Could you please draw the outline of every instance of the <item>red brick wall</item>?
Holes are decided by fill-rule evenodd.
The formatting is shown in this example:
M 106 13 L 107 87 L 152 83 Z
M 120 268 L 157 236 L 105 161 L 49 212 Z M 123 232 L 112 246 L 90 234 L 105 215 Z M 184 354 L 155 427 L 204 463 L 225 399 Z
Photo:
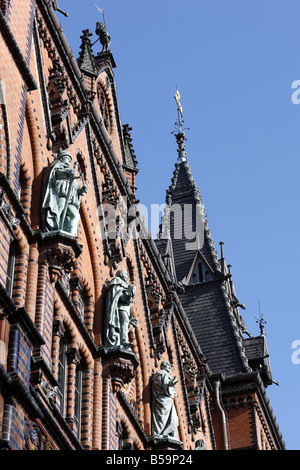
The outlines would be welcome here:
M 121 423 L 136 448 L 145 447 L 144 436 L 151 435 L 151 405 L 150 376 L 158 370 L 163 360 L 170 360 L 173 374 L 179 379 L 175 403 L 179 419 L 179 436 L 186 449 L 194 449 L 196 440 L 204 439 L 207 449 L 221 448 L 221 427 L 216 414 L 211 421 L 211 388 L 206 386 L 201 403 L 201 414 L 198 428 L 192 426 L 187 381 L 196 387 L 198 381 L 189 375 L 189 369 L 198 370 L 199 362 L 189 336 L 182 328 L 175 308 L 160 339 L 163 345 L 159 351 L 155 344 L 150 307 L 152 297 L 159 294 L 156 308 L 161 312 L 166 307 L 169 288 L 159 272 L 148 244 L 141 240 L 135 241 L 130 238 L 124 249 L 124 256 L 118 263 L 120 268 L 128 271 L 138 289 L 132 309 L 138 324 L 132 348 L 139 362 L 135 376 L 128 385 L 122 388 L 122 394 L 116 395 L 108 368 L 103 365 L 99 347 L 103 345 L 103 328 L 106 288 L 115 271 L 106 252 L 106 245 L 99 230 L 99 205 L 105 184 L 109 178 L 112 188 L 110 196 L 120 200 L 125 193 L 121 182 L 121 165 L 117 171 L 112 162 L 112 151 L 122 163 L 122 140 L 111 89 L 106 87 L 106 72 L 102 73 L 95 84 L 93 79 L 87 79 L 88 86 L 96 90 L 99 83 L 105 93 L 110 117 L 109 135 L 110 145 L 104 146 L 100 130 L 91 122 L 84 126 L 68 150 L 83 172 L 89 191 L 82 197 L 77 242 L 83 246 L 71 277 L 81 283 L 85 297 L 85 311 L 83 319 L 77 317 L 79 293 L 76 289 L 68 296 L 51 273 L 38 241 L 42 186 L 42 171 L 54 158 L 51 147 L 53 141 L 48 134 L 46 104 L 42 94 L 47 92 L 50 70 L 59 62 L 61 69 L 62 99 L 70 102 L 69 125 L 72 130 L 81 123 L 78 117 L 82 96 L 59 48 L 42 14 L 38 11 L 38 42 L 33 35 L 33 0 L 21 1 L 13 0 L 7 16 L 12 33 L 39 88 L 29 92 L 5 40 L 0 34 L 0 70 L 5 92 L 5 109 L 0 107 L 0 171 L 6 173 L 12 189 L 17 196 L 21 185 L 20 202 L 25 212 L 26 220 L 13 232 L 19 248 L 16 261 L 13 297 L 16 306 L 25 308 L 45 343 L 34 347 L 32 381 L 45 406 L 49 405 L 48 399 L 35 382 L 40 375 L 51 388 L 58 377 L 58 338 L 53 336 L 53 321 L 63 326 L 68 339 L 68 353 L 75 356 L 69 361 L 66 388 L 66 414 L 62 418 L 52 417 L 70 444 L 76 449 L 81 445 L 87 449 L 118 449 L 117 423 Z M 227 408 L 229 440 L 231 448 L 250 447 L 255 439 L 268 439 L 268 425 L 260 409 L 246 405 Z M 18 401 L 11 400 L 4 403 L 2 424 L 7 426 L 7 437 L 14 448 L 22 448 L 25 413 Z M 81 443 L 75 442 L 72 431 L 77 434 L 77 425 L 74 419 L 76 359 L 84 364 L 83 377 Z M 9 245 L 11 234 L 0 218 L 0 283 L 5 286 Z M 23 350 L 19 364 L 12 353 L 9 358 L 10 370 L 16 371 L 26 385 L 30 360 Z M 53 448 L 60 447 L 60 442 L 47 428 L 47 419 L 35 420 Z M 11 152 L 11 164 L 7 159 L 7 142 L 4 130 L 5 111 L 8 117 Z M 0 324 L 0 339 L 8 343 L 8 323 L 3 319 Z M 24 337 L 18 344 L 26 347 Z M 96 97 L 95 106 L 101 112 Z M 139 425 L 144 433 L 137 431 Z

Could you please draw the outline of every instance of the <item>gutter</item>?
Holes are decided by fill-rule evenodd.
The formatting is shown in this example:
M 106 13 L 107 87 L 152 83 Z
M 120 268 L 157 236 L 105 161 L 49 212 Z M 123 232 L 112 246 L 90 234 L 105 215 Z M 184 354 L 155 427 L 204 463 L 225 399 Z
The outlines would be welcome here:
M 215 401 L 216 408 L 221 418 L 222 438 L 223 440 L 223 449 L 221 450 L 229 450 L 228 442 L 227 427 L 227 423 L 225 411 L 222 406 L 221 404 L 220 397 L 220 391 L 221 383 L 224 379 L 224 375 L 220 375 L 222 376 L 214 380 Z

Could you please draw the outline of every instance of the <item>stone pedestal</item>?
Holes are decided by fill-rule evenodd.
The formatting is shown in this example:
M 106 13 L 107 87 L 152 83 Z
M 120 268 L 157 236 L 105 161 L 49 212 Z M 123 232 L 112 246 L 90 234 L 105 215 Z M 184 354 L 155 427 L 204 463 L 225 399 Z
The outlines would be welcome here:
M 107 348 L 101 347 L 100 352 L 103 362 L 103 377 L 109 377 L 111 381 L 112 389 L 113 393 L 117 393 L 123 386 L 131 382 L 131 381 L 135 376 L 135 371 L 139 364 L 138 360 L 134 353 L 130 350 L 125 349 L 121 347 L 117 347 Z
M 164 450 L 172 451 L 179 450 L 183 450 L 183 443 L 180 441 L 172 437 L 168 436 L 151 436 L 147 439 L 151 447 L 151 450 L 155 451 Z
M 76 267 L 77 259 L 80 255 L 82 251 L 82 246 L 77 242 L 75 238 L 62 231 L 55 232 L 52 232 L 41 234 L 39 240 L 40 258 L 39 260 L 40 264 L 45 264 L 48 268 L 51 282 L 55 283 L 60 278 L 62 274 L 69 273 Z

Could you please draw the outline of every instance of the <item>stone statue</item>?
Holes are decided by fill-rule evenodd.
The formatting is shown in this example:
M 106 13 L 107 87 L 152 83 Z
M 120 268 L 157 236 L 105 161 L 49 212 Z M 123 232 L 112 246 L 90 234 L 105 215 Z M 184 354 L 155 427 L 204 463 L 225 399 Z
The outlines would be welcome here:
M 110 50 L 109 49 L 111 43 L 111 39 L 108 33 L 105 23 L 99 22 L 97 22 L 95 31 L 98 36 L 99 36 L 100 40 L 101 43 L 103 47 L 102 52 L 106 52 Z
M 49 232 L 62 231 L 76 237 L 79 218 L 80 199 L 83 194 L 87 192 L 87 187 L 84 181 L 81 187 L 79 187 L 77 181 L 80 177 L 75 176 L 76 170 L 76 162 L 73 169 L 70 168 L 72 157 L 67 151 L 61 151 L 56 157 L 52 163 L 44 172 L 43 185 L 43 195 L 41 215 L 41 227 L 43 232 Z
M 177 440 L 178 418 L 174 402 L 175 392 L 176 394 L 175 386 L 178 381 L 175 376 L 173 380 L 170 374 L 171 366 L 168 361 L 163 361 L 161 364 L 161 370 L 155 374 L 152 380 L 152 433 L 154 437 L 170 437 Z
M 136 288 L 133 284 L 127 285 L 128 277 L 127 272 L 120 269 L 110 283 L 107 294 L 106 303 L 104 332 L 105 336 L 104 343 L 106 347 L 121 347 L 125 349 L 129 349 L 133 346 L 129 341 L 128 337 L 130 329 L 135 329 L 137 322 L 132 313 L 132 305 L 136 290 Z
M 132 309 L 132 305 L 136 291 L 136 286 L 133 284 L 129 284 L 128 288 L 121 294 L 118 306 L 119 310 L 120 332 L 120 345 L 126 349 L 130 348 L 134 345 L 129 342 L 129 333 L 132 328 L 133 331 L 133 336 L 134 338 L 135 328 L 137 324 L 137 320 L 133 316 Z

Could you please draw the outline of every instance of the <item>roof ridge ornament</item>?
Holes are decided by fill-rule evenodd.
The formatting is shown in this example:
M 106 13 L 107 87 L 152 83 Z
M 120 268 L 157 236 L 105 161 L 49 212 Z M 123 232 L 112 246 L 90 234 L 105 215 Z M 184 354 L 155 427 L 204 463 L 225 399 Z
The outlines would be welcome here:
M 264 326 L 267 322 L 263 319 L 263 315 L 261 311 L 260 301 L 259 303 L 258 301 L 259 307 L 260 318 L 258 319 L 256 318 L 257 321 L 255 322 L 259 324 L 261 336 L 265 335 Z
M 182 128 L 181 123 L 181 119 L 183 116 L 183 109 L 181 105 L 180 100 L 181 97 L 179 92 L 178 85 L 174 97 L 177 104 L 178 118 L 178 125 L 179 131 L 181 134 Z
M 175 122 L 175 126 L 178 130 L 179 131 L 174 131 L 171 133 L 175 135 L 178 146 L 178 158 L 177 162 L 180 163 L 185 162 L 187 161 L 186 156 L 186 154 L 184 142 L 186 138 L 184 131 L 185 129 L 189 130 L 189 128 L 187 128 L 183 129 L 182 126 L 184 122 L 183 117 L 183 109 L 179 99 L 181 99 L 179 91 L 178 86 L 177 87 L 174 97 L 177 104 L 178 119 L 179 120 Z
M 102 50 L 102 54 L 104 52 L 108 52 L 110 49 L 111 39 L 108 33 L 104 13 L 104 9 L 102 9 L 95 4 L 95 6 L 98 10 L 103 16 L 103 22 L 97 22 L 96 27 L 96 34 L 100 37 L 91 45 L 93 46 L 99 39 L 101 43 L 103 48 Z

